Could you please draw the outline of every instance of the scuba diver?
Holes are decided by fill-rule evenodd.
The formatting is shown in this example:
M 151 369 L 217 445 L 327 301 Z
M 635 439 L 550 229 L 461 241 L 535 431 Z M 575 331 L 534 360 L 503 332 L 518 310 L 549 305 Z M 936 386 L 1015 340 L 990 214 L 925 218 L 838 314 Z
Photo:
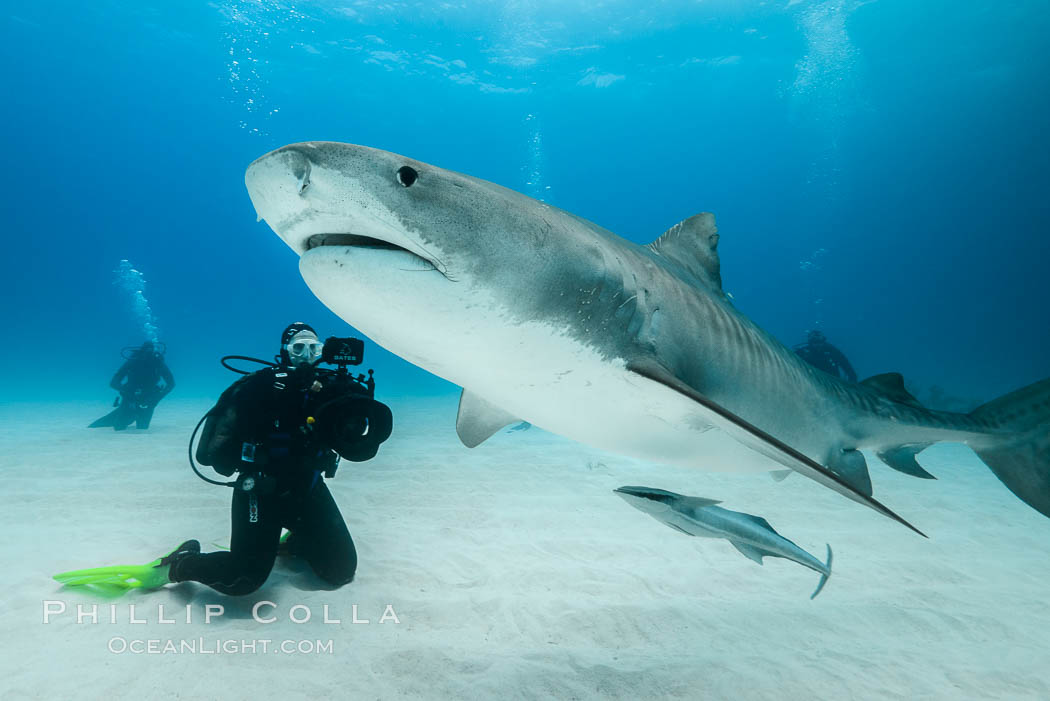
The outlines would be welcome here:
M 156 406 L 175 386 L 172 374 L 165 362 L 163 346 L 147 340 L 138 348 L 126 348 L 121 352 L 126 361 L 118 370 L 110 381 L 110 387 L 120 393 L 114 402 L 115 410 L 90 424 L 91 428 L 112 426 L 116 431 L 125 430 L 133 421 L 138 429 L 148 429 Z
M 837 348 L 829 343 L 822 332 L 816 329 L 808 331 L 806 342 L 793 347 L 795 353 L 812 366 L 833 376 L 853 382 L 857 382 L 857 375 L 845 355 Z
M 233 488 L 230 550 L 202 554 L 198 540 L 188 540 L 167 555 L 145 565 L 106 567 L 64 573 L 53 577 L 66 585 L 89 585 L 96 589 L 118 591 L 136 587 L 157 588 L 170 582 L 197 581 L 227 595 L 246 595 L 258 589 L 267 579 L 278 555 L 302 556 L 325 583 L 335 589 L 353 580 L 357 564 L 356 549 L 345 522 L 323 478 L 334 477 L 340 457 L 359 462 L 373 458 L 392 430 L 392 414 L 387 406 L 375 400 L 373 374 L 350 376 L 345 365 L 361 363 L 364 343 L 357 339 L 328 338 L 322 345 L 311 326 L 297 321 L 283 331 L 277 365 L 237 355 L 223 358 L 224 366 L 247 375 L 230 386 L 196 426 L 203 429 L 196 451 L 197 461 L 228 477 L 238 473 L 236 481 L 218 482 L 204 477 L 193 463 L 193 436 L 190 441 L 191 466 L 203 480 Z M 225 364 L 230 357 L 271 366 L 249 374 Z M 339 365 L 339 370 L 317 368 L 320 361 Z

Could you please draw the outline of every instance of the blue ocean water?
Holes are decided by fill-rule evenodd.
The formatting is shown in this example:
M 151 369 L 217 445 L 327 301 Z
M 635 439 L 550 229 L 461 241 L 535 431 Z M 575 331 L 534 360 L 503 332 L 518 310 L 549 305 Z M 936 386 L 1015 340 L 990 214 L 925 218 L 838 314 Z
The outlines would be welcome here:
M 637 242 L 648 242 L 679 220 L 704 210 L 719 217 L 724 284 L 744 312 L 790 345 L 816 326 L 848 354 L 861 375 L 897 370 L 921 393 L 936 385 L 965 402 L 997 395 L 1050 374 L 1045 233 L 1050 230 L 1048 10 L 1045 2 L 780 1 L 443 3 L 326 1 L 99 2 L 7 4 L 0 16 L 0 56 L 6 88 L 0 126 L 5 166 L 2 170 L 4 340 L 2 401 L 104 398 L 121 347 L 144 340 L 142 311 L 114 273 L 126 259 L 145 277 L 143 292 L 183 397 L 214 397 L 232 378 L 216 362 L 226 352 L 270 357 L 287 322 L 309 320 L 323 335 L 354 332 L 313 298 L 299 276 L 295 256 L 255 215 L 243 184 L 245 166 L 269 150 L 300 140 L 336 140 L 373 146 L 497 182 L 578 214 Z M 386 391 L 407 394 L 449 393 L 455 388 L 369 344 L 368 360 Z

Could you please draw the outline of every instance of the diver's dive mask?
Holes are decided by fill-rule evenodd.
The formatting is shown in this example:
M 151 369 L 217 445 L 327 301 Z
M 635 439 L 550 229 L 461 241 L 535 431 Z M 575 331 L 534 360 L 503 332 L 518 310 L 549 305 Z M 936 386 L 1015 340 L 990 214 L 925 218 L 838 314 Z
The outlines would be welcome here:
M 314 365 L 321 359 L 323 345 L 313 332 L 304 330 L 292 337 L 286 345 L 285 349 L 292 365 L 297 367 L 301 365 Z

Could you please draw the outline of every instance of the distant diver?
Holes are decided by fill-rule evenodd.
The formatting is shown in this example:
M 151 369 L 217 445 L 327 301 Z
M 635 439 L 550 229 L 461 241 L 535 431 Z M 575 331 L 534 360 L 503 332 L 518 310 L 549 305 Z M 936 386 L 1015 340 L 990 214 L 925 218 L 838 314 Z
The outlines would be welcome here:
M 333 588 L 352 582 L 357 566 L 357 554 L 350 532 L 322 477 L 334 478 L 340 457 L 355 462 L 370 460 L 392 432 L 392 414 L 387 406 L 375 400 L 373 374 L 350 376 L 346 366 L 361 363 L 364 342 L 351 338 L 328 338 L 323 345 L 310 325 L 297 321 L 283 331 L 277 365 L 239 355 L 222 358 L 225 366 L 246 375 L 228 388 L 196 427 L 202 430 L 195 458 L 227 477 L 238 474 L 236 481 L 218 482 L 202 476 L 193 461 L 193 435 L 190 440 L 191 466 L 202 480 L 233 487 L 231 549 L 202 555 L 198 540 L 187 540 L 169 554 L 144 565 L 107 567 L 61 573 L 53 578 L 67 586 L 82 585 L 98 591 L 119 593 L 130 588 L 158 588 L 170 582 L 198 581 L 226 595 L 247 595 L 265 583 L 278 555 L 302 556 L 320 579 Z M 270 366 L 252 373 L 236 370 L 225 363 L 230 357 Z M 339 366 L 336 370 L 315 367 L 321 361 Z
M 125 355 L 126 361 L 110 380 L 110 387 L 120 393 L 114 402 L 115 410 L 90 424 L 89 428 L 112 427 L 117 431 L 124 430 L 133 422 L 138 429 L 148 429 L 156 406 L 175 386 L 173 375 L 165 363 L 163 346 L 147 340 L 138 348 L 126 348 L 122 354 L 130 352 L 130 356 Z
M 820 330 L 808 330 L 807 341 L 794 347 L 795 353 L 809 364 L 833 376 L 853 382 L 857 382 L 857 375 L 845 355 L 837 348 L 828 342 L 824 334 Z

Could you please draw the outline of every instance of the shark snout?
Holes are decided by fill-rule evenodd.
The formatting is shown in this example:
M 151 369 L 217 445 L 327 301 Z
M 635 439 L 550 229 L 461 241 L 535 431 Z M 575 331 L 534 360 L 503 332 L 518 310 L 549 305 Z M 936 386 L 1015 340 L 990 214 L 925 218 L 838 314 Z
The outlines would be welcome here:
M 322 165 L 323 155 L 314 142 L 290 145 L 266 154 L 250 164 L 245 173 L 245 184 L 259 220 L 264 221 L 300 256 L 307 250 L 309 236 L 318 233 L 344 233 L 346 228 L 345 216 L 332 209 L 331 202 L 317 192 L 325 190 L 326 172 Z
M 286 146 L 266 154 L 250 164 L 245 173 L 245 183 L 259 220 L 264 220 L 277 235 L 301 257 L 314 248 L 326 248 L 325 259 L 339 258 L 345 266 L 345 255 L 356 255 L 359 261 L 364 249 L 408 252 L 420 260 L 401 261 L 395 270 L 436 270 L 447 277 L 448 266 L 437 246 L 421 240 L 419 222 L 406 223 L 406 211 L 425 218 L 429 211 L 418 200 L 426 201 L 425 192 L 421 197 L 421 164 L 393 154 L 357 145 L 328 142 L 304 142 Z M 388 255 L 383 261 L 402 260 Z M 439 211 L 436 217 L 441 222 L 444 215 Z
M 624 486 L 613 490 L 622 495 L 637 497 L 659 502 L 665 502 L 671 499 L 680 497 L 681 495 L 661 489 L 637 486 Z
M 622 486 L 613 491 L 632 506 L 651 515 L 663 514 L 671 510 L 674 503 L 681 496 L 661 489 L 637 486 Z
M 265 220 L 278 235 L 295 249 L 296 245 L 285 236 L 289 227 L 307 208 L 303 196 L 309 186 L 312 167 L 310 159 L 297 149 L 286 147 L 265 155 L 253 162 L 245 172 L 245 184 L 259 220 Z

